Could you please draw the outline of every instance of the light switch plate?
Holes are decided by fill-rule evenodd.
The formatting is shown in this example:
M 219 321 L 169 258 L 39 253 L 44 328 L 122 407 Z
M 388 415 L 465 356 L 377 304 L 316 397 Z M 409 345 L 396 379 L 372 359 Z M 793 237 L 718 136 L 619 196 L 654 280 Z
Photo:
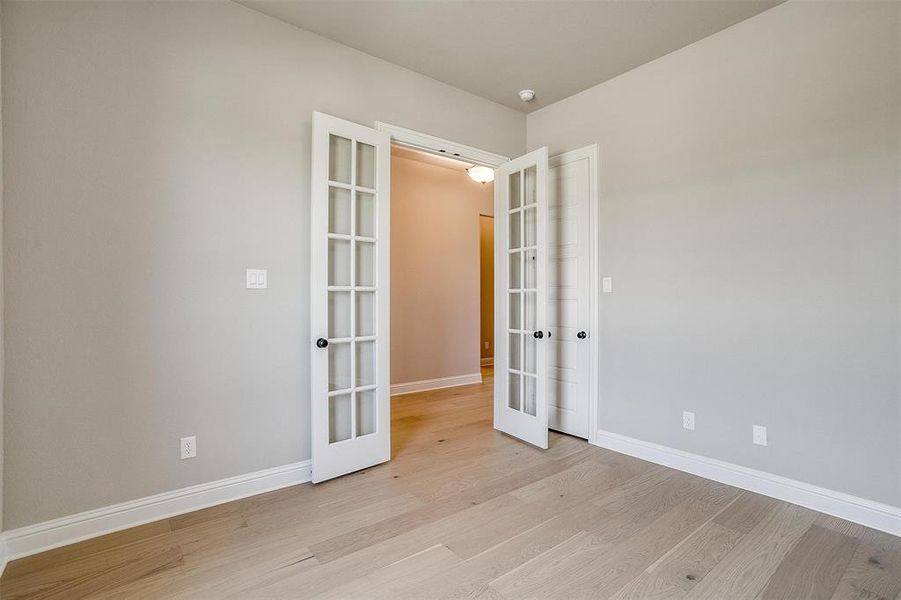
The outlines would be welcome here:
M 267 289 L 267 269 L 246 269 L 246 289 Z
M 755 425 L 753 427 L 753 442 L 755 445 L 768 446 L 767 437 L 767 428 L 763 426 Z
M 612 277 L 604 277 L 602 280 L 602 293 L 612 293 L 613 287 Z

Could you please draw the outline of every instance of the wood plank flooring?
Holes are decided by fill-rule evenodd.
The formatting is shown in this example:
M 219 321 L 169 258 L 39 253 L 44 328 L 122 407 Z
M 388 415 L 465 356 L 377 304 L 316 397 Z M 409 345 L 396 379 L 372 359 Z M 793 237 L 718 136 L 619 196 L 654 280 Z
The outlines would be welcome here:
M 901 600 L 901 539 L 855 524 L 591 446 L 575 438 L 552 433 L 550 450 L 540 451 L 492 430 L 491 371 L 485 370 L 485 384 L 394 397 L 392 462 L 319 485 L 305 484 L 149 524 L 12 562 L 0 582 L 0 598 L 190 598 L 195 599 L 368 598 L 524 599 L 528 598 L 701 599 L 872 599 Z

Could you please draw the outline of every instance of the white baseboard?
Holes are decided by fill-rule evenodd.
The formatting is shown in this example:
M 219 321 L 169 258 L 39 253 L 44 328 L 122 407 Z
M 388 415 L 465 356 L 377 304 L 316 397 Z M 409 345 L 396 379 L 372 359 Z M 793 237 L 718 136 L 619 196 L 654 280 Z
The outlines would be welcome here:
M 2 576 L 6 566 L 7 562 L 5 536 L 3 532 L 0 532 L 0 576 Z
M 295 463 L 167 492 L 3 532 L 0 547 L 0 556 L 10 561 L 65 545 L 162 519 L 270 491 L 311 481 L 311 460 Z
M 609 432 L 598 430 L 593 444 L 624 454 L 795 504 L 889 533 L 901 537 L 901 508 L 888 505 L 761 471 Z
M 480 365 L 484 367 L 487 366 L 493 366 L 494 364 L 494 359 L 493 357 L 490 357 L 486 358 L 482 358 L 480 361 Z
M 410 382 L 406 383 L 394 384 L 390 385 L 390 392 L 391 396 L 458 386 L 482 383 L 481 373 L 473 373 L 464 375 Z

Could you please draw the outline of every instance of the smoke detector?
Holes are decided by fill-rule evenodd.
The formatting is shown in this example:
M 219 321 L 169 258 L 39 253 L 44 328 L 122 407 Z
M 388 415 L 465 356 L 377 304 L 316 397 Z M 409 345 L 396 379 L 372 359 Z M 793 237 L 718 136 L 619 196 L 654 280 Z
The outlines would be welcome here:
M 519 98 L 524 102 L 530 102 L 534 100 L 535 96 L 535 91 L 530 89 L 523 89 L 518 94 Z

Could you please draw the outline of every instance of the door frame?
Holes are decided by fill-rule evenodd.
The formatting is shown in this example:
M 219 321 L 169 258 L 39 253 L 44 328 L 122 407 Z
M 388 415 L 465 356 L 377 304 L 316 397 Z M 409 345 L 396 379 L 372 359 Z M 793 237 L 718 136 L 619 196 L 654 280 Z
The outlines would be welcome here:
M 598 183 L 599 144 L 593 144 L 588 146 L 554 155 L 549 158 L 549 168 L 555 167 L 586 158 L 589 162 L 589 237 L 590 241 L 589 258 L 590 263 L 589 302 L 590 309 L 589 360 L 590 367 L 589 382 L 589 395 L 588 416 L 589 420 L 588 443 L 595 444 L 598 430 L 599 382 L 600 299 L 599 226 L 600 197 Z
M 391 137 L 391 142 L 402 146 L 483 166 L 495 168 L 511 160 L 508 157 L 430 135 L 376 120 L 375 126 L 376 130 L 388 133 Z
M 597 434 L 600 427 L 598 420 L 599 405 L 600 329 L 600 313 L 601 309 L 600 294 L 600 206 L 601 196 L 598 182 L 599 160 L 599 145 L 595 144 L 549 156 L 549 166 L 586 158 L 590 160 L 590 253 L 591 269 L 590 292 L 594 307 L 590 312 L 590 322 L 591 332 L 589 340 L 590 363 L 592 367 L 590 375 L 589 422 L 589 443 L 596 444 Z M 373 127 L 390 135 L 391 143 L 410 148 L 495 168 L 510 161 L 509 157 L 385 122 L 376 120 Z

